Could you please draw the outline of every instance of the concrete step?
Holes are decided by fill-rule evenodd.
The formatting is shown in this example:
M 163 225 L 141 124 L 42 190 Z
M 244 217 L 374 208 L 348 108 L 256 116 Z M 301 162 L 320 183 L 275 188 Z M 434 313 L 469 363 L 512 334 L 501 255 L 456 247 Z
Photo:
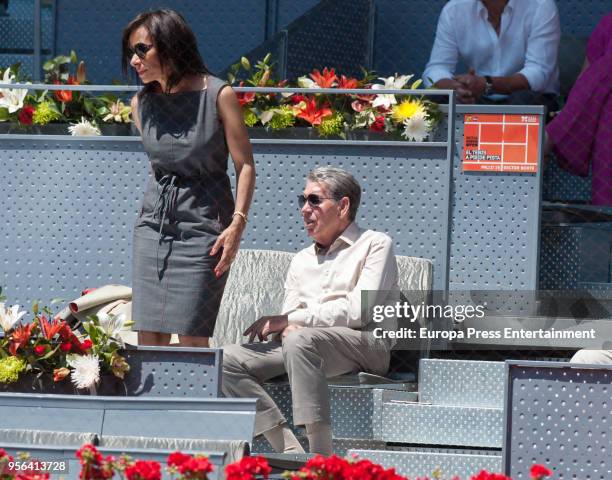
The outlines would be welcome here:
M 421 359 L 419 365 L 419 401 L 426 404 L 491 408 L 502 408 L 504 403 L 504 385 L 505 371 L 503 362 L 432 359 Z
M 379 450 L 361 450 L 355 449 L 348 452 L 349 456 L 355 454 L 360 458 L 366 458 L 387 468 L 395 468 L 398 474 L 411 478 L 434 478 L 433 471 L 441 471 L 441 477 L 434 477 L 449 479 L 456 475 L 463 479 L 467 479 L 484 469 L 490 472 L 501 472 L 502 466 L 501 451 L 455 450 L 440 450 L 432 449 L 428 451 L 413 449 L 408 449 L 401 451 Z
M 429 405 L 421 403 L 412 403 L 397 401 L 383 402 L 382 411 L 382 421 L 380 427 L 380 435 L 377 439 L 387 442 L 424 445 L 438 445 L 501 448 L 503 435 L 503 408 L 474 407 L 437 405 Z

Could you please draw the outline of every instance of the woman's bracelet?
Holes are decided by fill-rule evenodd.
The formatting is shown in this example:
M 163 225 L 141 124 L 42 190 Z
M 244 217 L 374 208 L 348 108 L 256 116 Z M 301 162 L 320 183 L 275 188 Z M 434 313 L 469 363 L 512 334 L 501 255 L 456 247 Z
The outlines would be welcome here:
M 247 215 L 241 211 L 236 210 L 232 215 L 232 218 L 236 216 L 239 216 L 244 220 L 245 224 L 248 223 Z

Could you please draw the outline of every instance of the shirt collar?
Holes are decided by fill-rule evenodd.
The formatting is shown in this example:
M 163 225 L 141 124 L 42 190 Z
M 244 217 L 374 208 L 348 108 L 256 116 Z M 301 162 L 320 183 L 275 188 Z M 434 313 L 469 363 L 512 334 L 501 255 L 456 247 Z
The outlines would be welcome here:
M 480 15 L 486 20 L 487 20 L 487 9 L 482 0 L 477 0 L 478 2 L 478 10 Z M 503 12 L 502 15 L 505 13 L 509 13 L 515 8 L 515 4 L 517 0 L 509 0 L 505 7 Z
M 338 248 L 342 242 L 343 243 L 349 246 L 353 245 L 359 237 L 361 231 L 356 222 L 351 222 L 347 227 L 337 239 L 327 249 L 323 248 L 316 243 L 313 245 L 315 254 L 318 255 L 324 255 Z

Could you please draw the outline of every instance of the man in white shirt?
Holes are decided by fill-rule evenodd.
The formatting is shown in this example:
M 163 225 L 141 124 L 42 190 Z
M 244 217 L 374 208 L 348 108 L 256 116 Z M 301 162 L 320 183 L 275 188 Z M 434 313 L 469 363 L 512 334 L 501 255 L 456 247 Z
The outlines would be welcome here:
M 309 173 L 304 191 L 299 200 L 305 228 L 315 244 L 297 253 L 291 263 L 286 280 L 284 305 L 281 314 L 261 317 L 244 332 L 251 342 L 258 336 L 260 343 L 224 346 L 222 389 L 227 397 L 258 397 L 255 435 L 263 434 L 276 451 L 288 453 L 304 452 L 276 405 L 261 385 L 266 380 L 287 372 L 291 388 L 294 425 L 305 425 L 311 453 L 332 454 L 331 422 L 327 378 L 352 372 L 365 371 L 380 375 L 387 374 L 391 346 L 360 329 L 366 327 L 367 315 L 362 311 L 361 290 L 381 291 L 376 304 L 386 300 L 387 291 L 398 291 L 398 271 L 391 238 L 382 233 L 361 229 L 354 223 L 361 196 L 361 187 L 349 172 L 330 167 L 320 167 Z
M 444 7 L 439 18 L 435 40 L 429 61 L 423 74 L 424 83 L 439 88 L 456 90 L 458 103 L 513 104 L 543 104 L 554 109 L 559 91 L 559 73 L 557 58 L 560 36 L 559 14 L 554 0 L 450 0 Z M 467 73 L 456 75 L 456 68 L 460 57 L 468 69 Z

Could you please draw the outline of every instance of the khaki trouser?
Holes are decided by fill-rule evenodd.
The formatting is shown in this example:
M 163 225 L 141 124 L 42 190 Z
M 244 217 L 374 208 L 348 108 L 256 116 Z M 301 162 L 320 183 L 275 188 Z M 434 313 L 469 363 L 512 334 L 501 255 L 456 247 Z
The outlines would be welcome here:
M 249 397 L 258 399 L 255 426 L 256 436 L 286 421 L 277 406 L 263 388 L 263 382 L 287 372 L 291 388 L 294 425 L 302 425 L 320 422 L 331 424 L 330 405 L 327 378 L 349 373 L 364 371 L 380 375 L 386 374 L 389 366 L 390 353 L 388 348 L 382 344 L 375 344 L 366 333 L 345 327 L 304 328 L 293 331 L 280 342 L 274 341 L 241 345 L 231 345 L 223 347 L 223 367 L 222 390 L 227 397 Z

